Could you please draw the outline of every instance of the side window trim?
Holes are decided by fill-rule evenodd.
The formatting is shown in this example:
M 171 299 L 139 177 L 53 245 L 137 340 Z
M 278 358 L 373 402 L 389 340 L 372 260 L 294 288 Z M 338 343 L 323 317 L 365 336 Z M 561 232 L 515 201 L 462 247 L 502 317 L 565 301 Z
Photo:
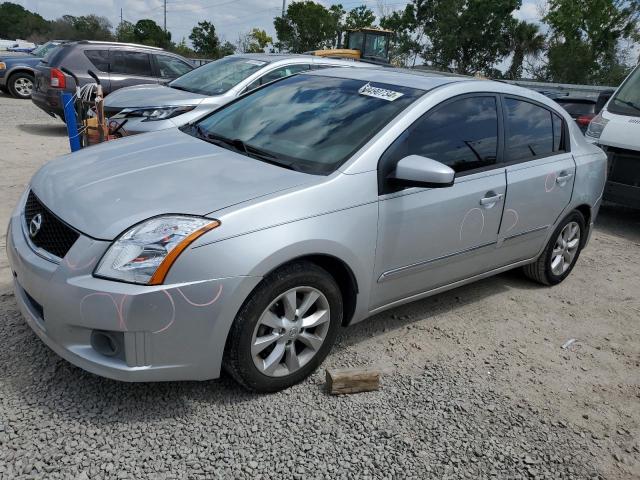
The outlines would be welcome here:
M 502 114 L 504 125 L 504 134 L 503 136 L 505 161 L 501 165 L 505 167 L 521 164 L 555 156 L 567 154 L 571 152 L 568 131 L 568 126 L 563 116 L 550 107 L 535 100 L 511 94 L 499 94 L 500 98 L 500 103 L 502 107 Z M 558 116 L 562 122 L 562 134 L 561 147 L 565 150 L 538 155 L 534 157 L 523 160 L 513 160 L 511 161 L 506 158 L 506 144 L 509 133 L 508 114 L 505 102 L 506 99 L 512 99 L 518 101 L 526 102 L 544 109 L 551 115 L 552 133 L 553 131 L 553 119 L 554 115 Z
M 402 137 L 411 131 L 417 124 L 442 108 L 446 107 L 450 103 L 468 98 L 477 98 L 490 97 L 495 99 L 496 103 L 496 111 L 498 126 L 497 137 L 497 146 L 496 163 L 492 165 L 471 169 L 456 173 L 455 178 L 458 178 L 492 170 L 497 170 L 502 169 L 506 166 L 504 162 L 505 143 L 505 129 L 502 111 L 502 102 L 501 95 L 495 92 L 473 92 L 458 95 L 448 98 L 437 104 L 432 107 L 415 120 L 392 141 L 381 155 L 378 161 L 377 169 L 378 173 L 379 195 L 388 194 L 382 187 L 384 183 L 382 176 L 381 162 L 391 147 Z

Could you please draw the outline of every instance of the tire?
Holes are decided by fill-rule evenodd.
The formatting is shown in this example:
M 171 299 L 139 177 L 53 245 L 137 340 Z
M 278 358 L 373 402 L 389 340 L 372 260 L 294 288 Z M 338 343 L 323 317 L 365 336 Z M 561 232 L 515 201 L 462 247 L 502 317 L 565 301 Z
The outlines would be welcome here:
M 562 221 L 554 231 L 545 249 L 535 262 L 523 267 L 524 274 L 529 278 L 539 283 L 549 286 L 559 284 L 571 273 L 577 261 L 586 240 L 586 223 L 583 215 L 577 211 L 573 211 L 566 217 Z M 577 228 L 577 237 L 571 236 L 560 238 L 565 232 L 569 234 L 573 231 Z M 574 240 L 577 240 L 574 249 L 570 246 Z
M 316 370 L 329 353 L 342 322 L 343 306 L 340 290 L 332 276 L 325 270 L 311 262 L 301 261 L 281 267 L 263 279 L 242 306 L 233 323 L 226 342 L 223 367 L 240 385 L 249 390 L 264 393 L 282 390 L 300 382 Z M 295 309 L 291 306 L 295 298 Z
M 19 72 L 11 75 L 9 78 L 7 84 L 8 89 L 12 96 L 21 99 L 30 99 L 33 86 L 35 80 L 33 75 L 25 72 Z

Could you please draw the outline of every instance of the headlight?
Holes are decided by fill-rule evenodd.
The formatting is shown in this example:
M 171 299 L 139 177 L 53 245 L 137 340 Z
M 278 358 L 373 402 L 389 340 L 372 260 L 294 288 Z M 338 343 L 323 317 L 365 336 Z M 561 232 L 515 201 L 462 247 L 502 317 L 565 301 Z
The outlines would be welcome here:
M 6 68 L 6 64 L 4 62 L 0 62 L 0 70 L 5 70 Z
M 129 108 L 124 109 L 111 118 L 113 119 L 135 117 L 143 117 L 143 121 L 153 121 L 169 119 L 195 109 L 195 105 L 189 105 L 187 106 L 159 107 L 153 107 L 137 109 Z
M 219 221 L 200 217 L 178 216 L 164 216 L 150 219 L 133 227 L 120 236 L 110 247 L 103 257 L 95 271 L 96 276 L 133 283 L 152 285 L 162 284 L 170 268 L 182 251 L 203 234 L 219 226 Z
M 601 112 L 593 118 L 589 124 L 586 133 L 586 135 L 595 139 L 599 139 L 603 131 L 609 120 L 603 117 Z

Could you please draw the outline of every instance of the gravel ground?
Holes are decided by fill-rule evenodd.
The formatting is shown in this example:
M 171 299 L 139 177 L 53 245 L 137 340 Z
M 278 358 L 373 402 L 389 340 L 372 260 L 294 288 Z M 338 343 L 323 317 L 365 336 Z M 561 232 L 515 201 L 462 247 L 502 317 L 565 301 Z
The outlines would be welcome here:
M 60 359 L 39 341 L 20 317 L 10 286 L 10 274 L 3 252 L 0 258 L 0 478 L 177 478 L 521 478 L 640 479 L 640 276 L 640 212 L 609 205 L 603 209 L 594 236 L 571 276 L 560 287 L 542 288 L 511 272 L 386 312 L 343 332 L 325 367 L 368 366 L 384 370 L 381 391 L 333 398 L 324 392 L 323 371 L 288 391 L 262 396 L 244 392 L 231 381 L 136 384 L 119 383 L 88 374 Z M 46 160 L 67 151 L 63 125 L 39 112 L 31 103 L 0 97 L 0 135 L 3 145 L 0 161 L 0 221 L 4 224 L 31 174 Z M 578 341 L 565 351 L 559 347 L 570 337 Z

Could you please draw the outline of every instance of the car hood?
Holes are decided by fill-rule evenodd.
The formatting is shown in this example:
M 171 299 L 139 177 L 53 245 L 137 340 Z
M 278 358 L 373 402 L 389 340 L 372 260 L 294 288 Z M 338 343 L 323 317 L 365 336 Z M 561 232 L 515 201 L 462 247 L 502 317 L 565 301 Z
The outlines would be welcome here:
M 58 158 L 43 166 L 32 179 L 31 189 L 44 205 L 65 222 L 85 234 L 96 239 L 111 240 L 133 225 L 151 217 L 164 214 L 208 215 L 218 210 L 256 198 L 318 180 L 317 176 L 285 169 L 216 146 L 174 129 L 121 139 L 91 147 Z
M 169 87 L 163 85 L 145 84 L 122 88 L 115 91 L 105 97 L 104 106 L 111 108 L 117 107 L 121 108 L 144 107 L 182 105 L 196 105 L 206 98 L 206 96 Z
M 0 57 L 0 60 L 9 66 L 17 64 L 22 65 L 35 65 L 39 63 L 42 59 L 41 58 L 26 54 L 27 55 L 14 56 Z

